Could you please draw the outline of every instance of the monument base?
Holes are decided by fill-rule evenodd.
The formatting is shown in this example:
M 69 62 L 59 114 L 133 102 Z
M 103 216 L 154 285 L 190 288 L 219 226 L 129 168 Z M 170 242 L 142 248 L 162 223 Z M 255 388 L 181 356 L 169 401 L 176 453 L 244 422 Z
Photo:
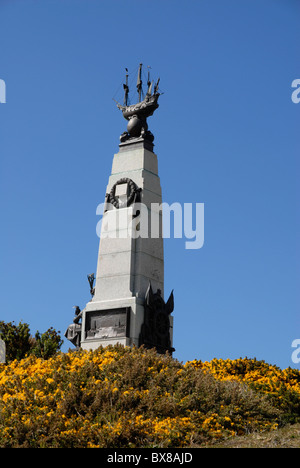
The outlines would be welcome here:
M 81 348 L 87 350 L 94 350 L 101 346 L 114 345 L 118 343 L 127 346 L 139 346 L 139 336 L 144 319 L 144 302 L 141 298 L 133 297 L 128 298 L 103 301 L 90 301 L 82 312 Z

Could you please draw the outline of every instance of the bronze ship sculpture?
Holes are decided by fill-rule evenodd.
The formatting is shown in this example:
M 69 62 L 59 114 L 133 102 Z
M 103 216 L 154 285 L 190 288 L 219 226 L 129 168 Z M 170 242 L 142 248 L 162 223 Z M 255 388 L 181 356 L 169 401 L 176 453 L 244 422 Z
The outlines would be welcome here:
M 130 139 L 142 138 L 153 142 L 154 138 L 153 134 L 148 129 L 147 118 L 151 116 L 158 107 L 158 99 L 161 93 L 158 92 L 158 87 L 160 79 L 158 79 L 155 85 L 150 79 L 150 74 L 148 69 L 147 91 L 143 100 L 141 100 L 142 94 L 142 64 L 139 64 L 137 83 L 138 101 L 136 104 L 128 105 L 129 92 L 128 79 L 128 70 L 126 67 L 126 79 L 123 85 L 124 91 L 124 101 L 122 105 L 116 101 L 117 106 L 122 112 L 124 118 L 128 121 L 127 128 L 127 132 L 124 132 L 120 137 L 121 142 L 124 142 Z

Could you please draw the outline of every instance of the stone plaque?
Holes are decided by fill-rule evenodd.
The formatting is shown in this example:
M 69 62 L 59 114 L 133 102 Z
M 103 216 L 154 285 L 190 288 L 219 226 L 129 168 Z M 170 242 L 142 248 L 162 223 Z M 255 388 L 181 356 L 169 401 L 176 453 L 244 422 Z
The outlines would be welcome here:
M 121 308 L 108 310 L 95 311 L 87 312 L 86 315 L 85 331 L 86 333 L 86 340 L 91 339 L 106 339 L 122 337 L 129 337 L 130 317 L 130 306 L 125 308 Z
M 5 363 L 6 361 L 6 346 L 4 341 L 0 339 L 0 363 Z
M 123 183 L 116 186 L 115 191 L 115 196 L 121 197 L 119 196 L 126 196 L 127 198 L 128 190 L 128 185 L 127 183 Z

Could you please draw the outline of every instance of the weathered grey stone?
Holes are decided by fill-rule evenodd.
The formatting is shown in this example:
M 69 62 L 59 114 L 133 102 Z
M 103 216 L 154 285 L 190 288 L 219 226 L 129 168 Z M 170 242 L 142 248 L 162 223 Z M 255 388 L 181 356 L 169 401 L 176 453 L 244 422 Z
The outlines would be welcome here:
M 127 346 L 138 345 L 141 328 L 144 318 L 144 299 L 150 280 L 154 290 L 160 289 L 163 297 L 164 285 L 164 271 L 162 225 L 162 217 L 160 212 L 156 218 L 159 222 L 156 238 L 151 238 L 151 210 L 158 211 L 157 207 L 151 207 L 152 202 L 160 205 L 162 201 L 160 181 L 158 174 L 157 156 L 153 152 L 138 144 L 125 147 L 114 157 L 106 193 L 110 194 L 115 185 L 114 197 L 121 201 L 125 200 L 128 195 L 127 183 L 116 183 L 125 179 L 133 181 L 139 190 L 139 200 L 145 207 L 144 218 L 136 213 L 134 203 L 125 208 L 108 205 L 108 210 L 103 217 L 101 231 L 95 289 L 95 293 L 92 300 L 88 303 L 83 311 L 81 343 L 81 347 L 85 349 L 94 349 L 101 345 L 120 343 Z M 96 326 L 97 332 L 86 330 L 91 322 L 91 313 L 96 314 L 93 323 L 101 323 L 101 311 L 116 311 L 112 316 L 117 317 L 119 308 L 126 308 L 129 312 L 129 329 L 126 336 L 112 336 L 118 334 L 111 329 L 107 331 L 107 335 Z
M 138 346 L 139 334 L 144 317 L 144 313 L 143 300 L 135 297 L 128 298 L 114 300 L 109 300 L 98 302 L 90 301 L 84 310 L 82 328 L 82 336 L 81 347 L 88 350 L 97 348 L 101 345 L 106 346 L 110 344 L 114 345 L 118 343 L 127 346 L 131 346 L 135 345 Z M 105 340 L 90 339 L 86 339 L 86 319 L 87 313 L 104 310 L 113 310 L 125 307 L 130 309 L 130 325 L 129 336 L 104 339 Z
M 158 165 L 157 158 L 156 154 L 144 148 L 135 149 L 133 144 L 132 148 L 125 152 L 120 152 L 114 155 L 111 174 L 113 175 L 123 173 L 127 174 L 131 171 L 140 170 L 146 170 L 154 174 L 158 175 Z
M 5 342 L 1 339 L 0 340 L 0 363 L 5 363 L 6 361 L 6 346 Z

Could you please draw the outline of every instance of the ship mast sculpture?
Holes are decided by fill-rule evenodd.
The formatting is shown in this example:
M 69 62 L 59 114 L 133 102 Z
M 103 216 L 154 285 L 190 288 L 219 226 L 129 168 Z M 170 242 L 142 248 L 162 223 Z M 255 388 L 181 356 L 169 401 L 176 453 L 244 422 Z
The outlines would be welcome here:
M 116 101 L 117 106 L 122 112 L 124 118 L 128 121 L 127 128 L 127 132 L 124 132 L 120 137 L 121 144 L 122 143 L 130 139 L 135 139 L 139 138 L 147 140 L 152 143 L 154 139 L 154 135 L 148 130 L 147 118 L 151 116 L 158 107 L 158 99 L 160 95 L 158 91 L 158 87 L 160 79 L 157 80 L 152 93 L 153 83 L 150 79 L 150 74 L 148 68 L 147 92 L 143 100 L 141 100 L 142 94 L 142 64 L 139 64 L 137 82 L 138 102 L 132 105 L 128 105 L 129 88 L 128 83 L 128 70 L 126 67 L 126 77 L 124 85 L 123 83 L 124 93 L 124 101 L 122 105 Z

